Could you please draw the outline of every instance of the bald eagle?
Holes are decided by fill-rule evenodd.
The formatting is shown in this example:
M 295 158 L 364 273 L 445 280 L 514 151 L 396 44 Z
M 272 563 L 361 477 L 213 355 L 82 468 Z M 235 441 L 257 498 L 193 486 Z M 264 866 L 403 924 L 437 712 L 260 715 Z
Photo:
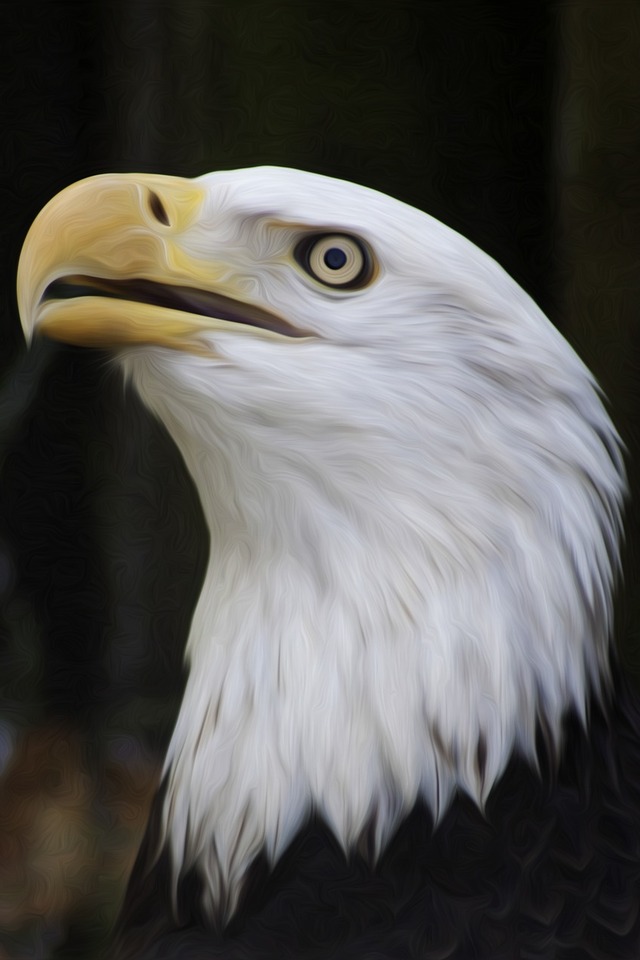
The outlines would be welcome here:
M 166 759 L 164 778 L 125 903 L 121 942 L 124 954 L 139 957 L 563 957 L 640 955 L 640 805 L 634 707 L 612 692 L 611 620 L 625 484 L 621 445 L 591 374 L 533 302 L 495 262 L 460 235 L 418 210 L 368 188 L 296 170 L 256 168 L 211 174 L 192 181 L 160 176 L 102 175 L 71 185 L 43 208 L 26 238 L 17 274 L 19 309 L 27 338 L 39 333 L 65 342 L 111 349 L 127 380 L 172 436 L 196 484 L 210 536 L 210 558 L 187 644 L 188 681 Z

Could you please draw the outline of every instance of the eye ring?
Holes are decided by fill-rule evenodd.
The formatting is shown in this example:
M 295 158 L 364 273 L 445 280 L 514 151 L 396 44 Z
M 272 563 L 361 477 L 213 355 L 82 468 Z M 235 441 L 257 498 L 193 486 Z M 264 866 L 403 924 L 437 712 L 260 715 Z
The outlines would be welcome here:
M 363 287 L 371 278 L 373 271 L 372 266 L 373 262 L 372 257 L 366 245 L 354 236 L 335 233 L 323 233 L 304 237 L 297 245 L 294 254 L 296 260 L 311 277 L 326 286 L 339 289 L 357 289 Z

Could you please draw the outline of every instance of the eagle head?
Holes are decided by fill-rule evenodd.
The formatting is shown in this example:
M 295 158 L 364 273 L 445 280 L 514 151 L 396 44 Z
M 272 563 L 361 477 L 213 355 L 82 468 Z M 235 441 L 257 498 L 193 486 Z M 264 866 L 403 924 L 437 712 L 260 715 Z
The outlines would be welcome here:
M 584 714 L 588 693 L 606 685 L 612 598 L 625 481 L 619 442 L 591 374 L 528 296 L 494 261 L 457 233 L 418 210 L 364 187 L 296 170 L 259 168 L 215 173 L 193 181 L 141 175 L 99 176 L 73 185 L 54 198 L 36 220 L 24 244 L 17 285 L 25 333 L 112 349 L 116 363 L 173 437 L 196 483 L 210 533 L 210 558 L 186 648 L 190 675 L 167 757 L 162 835 L 177 873 L 194 866 L 205 882 L 208 911 L 232 913 L 248 866 L 261 850 L 275 861 L 313 809 L 321 814 L 347 851 L 369 830 L 375 855 L 418 798 L 427 802 L 437 820 L 456 789 L 482 804 L 515 750 L 535 761 L 536 728 L 541 722 L 557 744 L 567 710 Z

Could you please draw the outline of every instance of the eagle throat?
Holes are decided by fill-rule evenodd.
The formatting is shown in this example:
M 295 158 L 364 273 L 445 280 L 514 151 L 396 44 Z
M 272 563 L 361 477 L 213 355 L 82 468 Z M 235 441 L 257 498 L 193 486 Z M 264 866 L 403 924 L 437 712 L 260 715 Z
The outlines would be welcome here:
M 570 518 L 545 517 L 536 487 L 521 480 L 532 467 L 511 450 L 511 471 L 491 488 L 462 464 L 457 492 L 420 464 L 430 452 L 423 443 L 417 459 L 390 429 L 374 432 L 346 418 L 342 429 L 332 420 L 301 432 L 294 412 L 284 426 L 265 409 L 242 416 L 227 397 L 234 385 L 233 365 L 213 370 L 204 392 L 189 389 L 183 365 L 165 350 L 129 356 L 123 363 L 145 402 L 170 431 L 195 482 L 209 528 L 212 552 L 186 649 L 190 675 L 167 757 L 162 834 L 177 876 L 194 866 L 204 882 L 206 913 L 227 920 L 236 909 L 250 863 L 262 852 L 274 863 L 313 810 L 322 816 L 346 851 L 359 847 L 365 833 L 374 860 L 417 799 L 425 800 L 437 823 L 456 789 L 468 793 L 481 808 L 515 749 L 535 763 L 536 725 L 541 721 L 557 747 L 567 709 L 583 715 L 590 684 L 598 689 L 606 675 L 612 570 L 603 557 L 616 539 L 618 489 L 592 503 L 591 488 L 577 469 L 567 470 L 565 497 L 589 502 L 598 557 L 585 572 L 576 553 Z M 549 403 L 579 421 L 571 396 L 561 392 Z M 455 459 L 455 441 L 437 457 Z M 618 452 L 611 440 L 612 465 Z

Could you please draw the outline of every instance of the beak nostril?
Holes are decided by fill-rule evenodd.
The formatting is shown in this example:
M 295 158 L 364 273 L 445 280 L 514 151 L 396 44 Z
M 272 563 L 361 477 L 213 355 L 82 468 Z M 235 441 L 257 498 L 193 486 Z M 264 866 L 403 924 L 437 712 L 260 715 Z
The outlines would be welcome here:
M 170 222 L 167 212 L 159 196 L 154 191 L 150 190 L 149 193 L 149 208 L 151 213 L 157 221 L 164 225 L 169 226 Z

